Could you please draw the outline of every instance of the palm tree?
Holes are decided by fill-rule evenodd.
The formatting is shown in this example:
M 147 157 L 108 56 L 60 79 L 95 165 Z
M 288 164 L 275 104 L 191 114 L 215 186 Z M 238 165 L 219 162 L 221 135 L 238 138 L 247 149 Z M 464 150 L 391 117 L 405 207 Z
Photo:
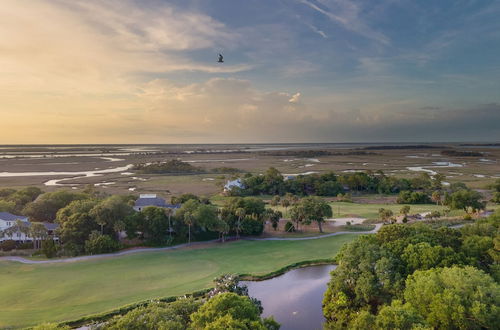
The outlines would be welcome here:
M 47 231 L 45 227 L 42 223 L 32 223 L 32 224 L 29 229 L 29 235 L 32 236 L 34 249 L 38 249 L 41 248 L 41 241 L 45 239 L 48 235 L 47 236 Z
M 431 198 L 438 206 L 441 201 L 441 195 L 440 191 L 437 190 L 432 193 Z
M 184 223 L 188 225 L 188 243 L 192 242 L 191 241 L 191 226 L 193 225 L 195 218 L 194 219 L 194 214 L 193 212 L 189 210 L 184 213 Z
M 168 229 L 170 237 L 170 240 L 172 237 L 172 233 L 171 218 L 172 214 L 173 216 L 174 210 L 170 208 L 166 208 L 165 211 L 165 213 L 168 218 L 169 229 Z
M 238 239 L 241 236 L 239 235 L 241 228 L 241 221 L 242 219 L 245 215 L 245 209 L 243 208 L 237 208 L 235 212 L 235 214 L 238 218 L 237 226 L 236 230 Z

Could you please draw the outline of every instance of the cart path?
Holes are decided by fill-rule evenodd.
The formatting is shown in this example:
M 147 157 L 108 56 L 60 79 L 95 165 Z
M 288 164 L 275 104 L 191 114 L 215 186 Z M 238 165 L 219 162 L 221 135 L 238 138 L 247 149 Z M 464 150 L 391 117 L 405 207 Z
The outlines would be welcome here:
M 168 247 L 156 248 L 135 248 L 112 253 L 76 257 L 47 260 L 32 260 L 21 257 L 12 256 L 0 257 L 0 261 L 8 261 L 17 262 L 25 264 L 45 264 L 66 263 L 101 259 L 118 257 L 137 253 L 156 252 L 166 251 L 179 249 L 201 245 L 220 243 L 220 240 L 217 239 L 213 240 L 200 242 L 186 243 Z M 374 229 L 370 231 L 351 232 L 345 231 L 309 237 L 287 238 L 243 238 L 244 240 L 259 241 L 299 241 L 317 239 L 340 235 L 347 234 L 372 234 L 377 232 L 382 226 L 382 224 L 376 224 Z M 233 237 L 227 238 L 232 240 Z

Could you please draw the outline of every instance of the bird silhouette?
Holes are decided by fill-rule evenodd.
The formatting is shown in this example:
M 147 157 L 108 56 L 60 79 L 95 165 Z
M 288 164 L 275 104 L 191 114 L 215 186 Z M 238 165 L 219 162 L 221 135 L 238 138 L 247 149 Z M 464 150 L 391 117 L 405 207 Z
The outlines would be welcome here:
M 218 63 L 223 63 L 224 61 L 223 62 L 223 57 L 220 53 L 218 56 Z

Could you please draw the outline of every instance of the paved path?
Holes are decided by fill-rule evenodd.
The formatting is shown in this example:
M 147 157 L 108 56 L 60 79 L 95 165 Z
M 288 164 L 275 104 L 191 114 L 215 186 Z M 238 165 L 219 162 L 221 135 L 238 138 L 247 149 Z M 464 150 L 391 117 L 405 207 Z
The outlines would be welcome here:
M 19 262 L 25 264 L 44 264 L 65 263 L 100 259 L 123 256 L 137 253 L 152 252 L 158 252 L 171 250 L 175 250 L 181 248 L 219 242 L 219 239 L 207 241 L 188 243 L 168 247 L 158 248 L 135 248 L 113 253 L 83 256 L 59 259 L 45 260 L 32 260 L 21 257 L 12 256 L 0 257 L 0 261 L 8 261 Z M 309 237 L 289 238 L 244 238 L 245 240 L 260 241 L 298 241 L 316 239 L 324 238 L 344 234 L 369 234 L 376 233 L 381 228 L 382 224 L 376 224 L 374 229 L 370 231 L 358 232 L 351 231 L 349 232 L 345 231 Z

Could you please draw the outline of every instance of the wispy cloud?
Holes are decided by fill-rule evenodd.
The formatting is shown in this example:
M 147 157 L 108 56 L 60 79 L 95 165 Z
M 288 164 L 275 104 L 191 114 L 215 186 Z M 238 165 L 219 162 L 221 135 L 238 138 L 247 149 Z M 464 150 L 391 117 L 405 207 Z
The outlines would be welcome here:
M 388 37 L 370 27 L 360 16 L 360 7 L 354 2 L 346 0 L 334 0 L 330 1 L 312 2 L 315 0 L 299 0 L 299 2 L 324 15 L 334 22 L 348 30 L 356 33 L 364 37 L 378 42 L 387 46 L 390 42 Z

